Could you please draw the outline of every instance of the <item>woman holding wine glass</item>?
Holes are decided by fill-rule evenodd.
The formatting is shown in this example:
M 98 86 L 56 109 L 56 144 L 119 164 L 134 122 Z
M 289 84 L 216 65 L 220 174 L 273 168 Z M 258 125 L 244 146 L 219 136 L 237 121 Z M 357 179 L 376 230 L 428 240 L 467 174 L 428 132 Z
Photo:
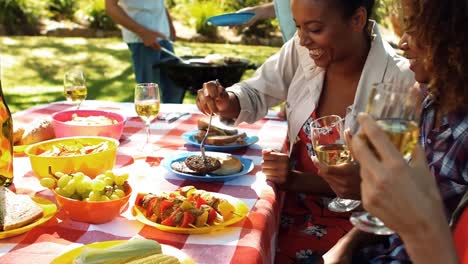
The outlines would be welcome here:
M 330 212 L 327 207 L 328 199 L 321 196 L 335 196 L 346 198 L 359 198 L 359 176 L 357 167 L 353 162 L 318 169 L 312 161 L 313 148 L 310 136 L 310 125 L 315 119 L 330 115 L 346 116 L 346 111 L 351 104 L 352 113 L 364 111 L 366 103 L 372 84 L 393 79 L 414 83 L 414 78 L 408 67 L 407 61 L 399 56 L 395 52 L 382 38 L 375 23 L 368 20 L 374 1 L 370 0 L 293 0 L 291 4 L 293 16 L 298 30 L 294 38 L 284 44 L 280 51 L 268 59 L 257 71 L 253 77 L 224 90 L 213 82 L 206 83 L 197 93 L 197 107 L 206 114 L 216 113 L 225 118 L 235 118 L 237 124 L 244 122 L 252 123 L 263 118 L 267 113 L 269 107 L 285 103 L 288 124 L 289 146 L 286 153 L 265 149 L 263 155 L 262 171 L 268 179 L 287 191 L 282 213 L 282 223 L 278 239 L 279 244 L 276 256 L 276 263 L 286 263 L 310 261 L 329 249 L 344 234 L 350 229 L 349 214 Z M 355 183 L 354 190 L 331 187 L 330 178 Z M 328 174 L 336 175 L 331 178 Z
M 460 0 L 451 1 L 425 0 L 401 0 L 405 17 L 407 30 L 400 42 L 400 46 L 410 60 L 417 82 L 425 84 L 426 97 L 422 105 L 419 142 L 422 146 L 427 164 L 422 157 L 422 150 L 416 149 L 411 163 L 407 165 L 403 161 L 403 155 L 398 153 L 394 146 L 388 146 L 388 140 L 367 115 L 359 117 L 362 128 L 361 133 L 366 134 L 375 147 L 380 159 L 369 158 L 370 148 L 359 136 L 352 138 L 352 151 L 361 164 L 362 188 L 362 197 L 365 208 L 374 214 L 398 233 L 385 238 L 383 243 L 368 245 L 371 237 L 355 230 L 350 232 L 332 249 L 324 256 L 325 260 L 350 259 L 350 254 L 359 263 L 388 263 L 394 261 L 401 263 L 413 262 L 418 263 L 457 263 L 447 230 L 448 221 L 457 206 L 468 190 L 468 162 L 466 158 L 468 151 L 468 97 L 466 90 L 468 79 L 468 33 L 465 29 L 468 18 L 468 2 Z M 467 245 L 457 244 L 460 259 L 467 263 Z M 460 235 L 457 231 L 460 223 L 455 227 L 454 242 L 466 240 L 466 231 Z M 437 190 L 430 186 L 434 183 L 427 178 L 429 175 L 435 179 Z

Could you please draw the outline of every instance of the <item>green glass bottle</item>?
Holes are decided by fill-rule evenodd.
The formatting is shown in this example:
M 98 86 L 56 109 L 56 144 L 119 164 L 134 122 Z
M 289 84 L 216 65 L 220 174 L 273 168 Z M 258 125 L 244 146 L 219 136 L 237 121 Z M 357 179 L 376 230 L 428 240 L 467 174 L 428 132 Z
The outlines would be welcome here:
M 0 185 L 9 186 L 13 181 L 13 125 L 12 116 L 10 111 L 7 105 L 4 97 L 0 78 L 0 123 L 1 127 L 0 140 Z M 0 76 L 1 78 L 1 68 L 0 70 Z

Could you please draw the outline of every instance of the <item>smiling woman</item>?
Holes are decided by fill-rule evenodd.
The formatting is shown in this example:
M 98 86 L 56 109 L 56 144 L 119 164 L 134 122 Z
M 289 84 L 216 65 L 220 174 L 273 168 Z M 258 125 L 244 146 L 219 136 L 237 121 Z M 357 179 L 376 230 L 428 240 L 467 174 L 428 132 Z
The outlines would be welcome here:
M 349 108 L 351 123 L 356 113 L 363 111 L 373 83 L 386 82 L 394 80 L 407 85 L 414 83 L 413 76 L 408 68 L 408 61 L 395 54 L 394 50 L 382 38 L 376 24 L 368 19 L 374 4 L 374 0 L 292 0 L 291 4 L 293 17 L 297 28 L 297 35 L 282 46 L 280 51 L 268 59 L 257 71 L 253 77 L 225 89 L 218 87 L 212 82 L 205 83 L 204 88 L 198 91 L 197 104 L 200 110 L 206 113 L 216 113 L 225 118 L 235 118 L 237 123 L 246 122 L 252 123 L 264 117 L 269 107 L 285 102 L 289 129 L 289 153 L 282 153 L 264 149 L 262 170 L 266 177 L 288 191 L 282 216 L 284 221 L 278 237 L 279 245 L 276 263 L 312 262 L 332 246 L 351 227 L 346 213 L 337 217 L 327 210 L 322 198 L 317 195 L 340 196 L 347 198 L 359 197 L 359 184 L 360 180 L 356 164 L 350 163 L 318 169 L 310 158 L 314 153 L 310 138 L 310 124 L 314 119 L 328 115 L 338 115 L 344 118 Z M 312 227 L 320 230 L 317 232 L 308 232 Z M 301 254 L 304 250 L 312 254 Z M 303 192 L 313 195 L 297 194 Z

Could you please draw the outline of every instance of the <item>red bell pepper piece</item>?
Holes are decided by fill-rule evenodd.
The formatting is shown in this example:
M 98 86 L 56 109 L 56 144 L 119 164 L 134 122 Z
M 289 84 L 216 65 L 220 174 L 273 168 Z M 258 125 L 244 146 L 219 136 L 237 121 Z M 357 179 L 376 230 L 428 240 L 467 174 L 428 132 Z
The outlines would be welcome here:
M 212 225 L 216 219 L 217 218 L 217 214 L 215 210 L 212 207 L 209 211 L 207 222 L 208 225 Z
M 203 205 L 208 203 L 202 198 L 203 197 L 198 196 L 196 202 L 196 208 L 198 209 Z
M 153 215 L 154 209 L 154 205 L 157 203 L 158 199 L 159 198 L 155 197 L 150 200 L 146 209 L 146 217 L 151 217 Z
M 184 212 L 183 219 L 181 227 L 185 228 L 189 227 L 189 224 L 193 224 L 194 220 L 195 222 L 195 217 L 189 212 L 185 211 L 187 212 Z
M 175 217 L 181 210 L 179 207 L 178 209 L 174 211 L 171 215 L 162 221 L 161 224 L 168 226 L 176 226 Z
M 160 203 L 159 207 L 159 211 L 161 219 L 165 211 L 171 207 L 172 207 L 173 203 L 173 201 L 168 200 L 164 200 Z

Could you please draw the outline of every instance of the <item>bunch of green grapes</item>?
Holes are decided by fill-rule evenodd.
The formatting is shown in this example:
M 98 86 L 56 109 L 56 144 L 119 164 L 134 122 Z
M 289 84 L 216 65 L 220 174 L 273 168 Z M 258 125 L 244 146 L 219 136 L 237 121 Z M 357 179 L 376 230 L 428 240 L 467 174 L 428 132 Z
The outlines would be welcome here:
M 57 172 L 50 177 L 45 177 L 40 180 L 41 185 L 47 188 L 52 189 L 58 194 L 65 197 L 77 200 L 88 201 L 106 201 L 119 199 L 125 196 L 127 186 L 125 184 L 129 176 L 128 173 L 120 174 L 121 175 L 115 174 L 110 169 L 103 174 L 98 175 L 97 177 L 93 179 L 81 172 L 77 172 L 72 174 L 66 174 L 61 172 Z

